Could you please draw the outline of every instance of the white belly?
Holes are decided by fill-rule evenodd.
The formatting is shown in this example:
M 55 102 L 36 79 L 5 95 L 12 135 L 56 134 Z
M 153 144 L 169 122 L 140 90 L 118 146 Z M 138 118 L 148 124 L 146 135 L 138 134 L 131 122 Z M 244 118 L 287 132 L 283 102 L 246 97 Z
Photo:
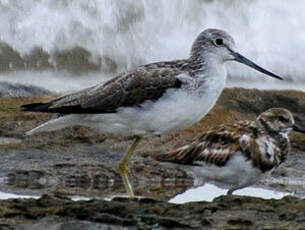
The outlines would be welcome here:
M 98 128 L 101 132 L 127 136 L 138 135 L 144 136 L 157 135 L 179 130 L 192 125 L 201 120 L 210 110 L 214 105 L 218 97 L 222 90 L 207 90 L 200 95 L 198 94 L 190 94 L 181 89 L 176 89 L 174 90 L 170 90 L 161 98 L 157 102 L 148 101 L 142 104 L 141 108 L 137 107 L 122 108 L 117 111 L 117 113 L 110 114 L 92 115 L 84 117 L 84 125 L 89 125 L 87 126 Z
M 195 182 L 196 186 L 201 185 L 206 182 L 211 182 L 221 187 L 227 187 L 245 185 L 249 185 L 253 184 L 263 177 L 263 173 L 258 169 L 253 167 L 251 161 L 246 161 L 244 157 L 239 153 L 238 153 L 232 157 L 226 165 L 222 167 L 208 165 L 204 164 L 201 166 L 191 166 L 193 167 L 188 169 L 191 170 L 193 175 L 196 179 Z

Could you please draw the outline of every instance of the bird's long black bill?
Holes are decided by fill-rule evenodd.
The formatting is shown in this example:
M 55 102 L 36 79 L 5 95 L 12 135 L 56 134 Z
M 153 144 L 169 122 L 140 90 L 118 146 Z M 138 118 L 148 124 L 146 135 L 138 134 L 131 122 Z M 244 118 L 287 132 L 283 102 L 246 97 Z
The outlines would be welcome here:
M 293 126 L 293 130 L 301 133 L 305 133 L 305 127 L 301 127 L 300 125 L 294 124 Z
M 260 72 L 270 76 L 277 79 L 282 80 L 283 80 L 283 78 L 276 75 L 271 72 L 268 71 L 257 65 L 251 61 L 240 54 L 236 52 L 232 51 L 232 55 L 236 58 L 234 60 L 238 62 L 242 63 L 254 69 L 255 69 Z

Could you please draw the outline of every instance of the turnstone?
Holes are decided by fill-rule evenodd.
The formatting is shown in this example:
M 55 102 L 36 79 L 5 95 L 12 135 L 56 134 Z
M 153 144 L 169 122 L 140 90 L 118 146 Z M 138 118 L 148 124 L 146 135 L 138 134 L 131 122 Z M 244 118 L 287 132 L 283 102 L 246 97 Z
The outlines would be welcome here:
M 227 194 L 232 194 L 235 190 L 243 188 L 253 184 L 259 180 L 264 175 L 266 175 L 285 161 L 290 151 L 290 141 L 288 135 L 292 129 L 305 133 L 305 129 L 297 126 L 292 115 L 287 109 L 279 108 L 272 108 L 259 115 L 255 121 L 242 121 L 232 124 L 228 124 L 222 125 L 202 134 L 195 140 L 189 144 L 164 154 L 158 154 L 155 158 L 160 161 L 177 163 L 185 165 L 185 169 L 194 174 L 201 183 L 210 182 L 216 185 L 229 188 Z
M 192 125 L 202 119 L 213 106 L 225 86 L 226 78 L 226 69 L 224 63 L 228 61 L 235 61 L 243 63 L 263 73 L 278 79 L 282 78 L 260 67 L 236 52 L 234 40 L 230 35 L 223 31 L 215 29 L 208 29 L 199 34 L 192 46 L 189 59 L 153 63 L 137 67 L 129 71 L 121 73 L 116 77 L 104 83 L 70 94 L 59 97 L 47 102 L 23 105 L 21 109 L 25 111 L 38 112 L 57 113 L 61 115 L 31 130 L 27 134 L 32 134 L 44 131 L 50 131 L 75 125 L 81 125 L 95 128 L 104 133 L 135 138 L 133 143 L 121 160 L 119 166 L 119 171 L 128 194 L 132 196 L 133 192 L 127 176 L 127 163 L 142 137 L 158 135 L 182 129 Z

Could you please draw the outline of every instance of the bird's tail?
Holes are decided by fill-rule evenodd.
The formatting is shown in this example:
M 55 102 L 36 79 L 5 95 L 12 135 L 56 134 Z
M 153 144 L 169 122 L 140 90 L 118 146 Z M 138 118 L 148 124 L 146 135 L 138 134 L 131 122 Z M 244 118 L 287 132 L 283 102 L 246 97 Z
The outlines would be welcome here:
M 70 115 L 66 115 L 68 116 L 58 117 L 60 118 L 55 118 L 44 123 L 25 133 L 27 135 L 31 135 L 42 132 L 58 130 L 72 125 L 73 119 L 71 119 Z
M 49 109 L 49 108 L 51 104 L 52 103 L 32 103 L 30 104 L 26 104 L 21 106 L 21 110 L 23 111 L 36 112 L 50 112 Z

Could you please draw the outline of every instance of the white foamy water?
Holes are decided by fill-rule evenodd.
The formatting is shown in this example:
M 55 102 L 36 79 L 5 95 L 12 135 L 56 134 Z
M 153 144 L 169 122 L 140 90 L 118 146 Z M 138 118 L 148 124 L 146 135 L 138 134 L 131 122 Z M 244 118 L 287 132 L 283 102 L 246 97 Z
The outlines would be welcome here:
M 215 198 L 219 196 L 224 195 L 226 194 L 227 190 L 223 189 L 211 184 L 206 184 L 197 188 L 191 189 L 188 190 L 183 193 L 176 196 L 169 201 L 171 203 L 175 203 L 180 204 L 189 202 L 204 201 L 211 201 Z M 241 189 L 234 192 L 234 195 L 252 196 L 267 199 L 280 199 L 287 195 L 291 195 L 293 194 L 276 191 L 261 188 L 247 187 L 248 188 Z
M 24 195 L 12 193 L 2 192 L 0 190 L 0 200 L 13 199 L 37 199 L 41 198 L 41 196 L 29 195 Z M 82 200 L 87 201 L 94 198 L 79 196 L 70 196 L 69 198 L 74 201 L 80 201 Z
M 205 184 L 203 186 L 185 191 L 185 192 L 176 196 L 168 201 L 171 203 L 181 204 L 189 202 L 211 201 L 215 198 L 222 195 L 226 195 L 226 190 L 217 187 L 217 186 L 210 184 Z M 288 195 L 294 195 L 290 193 L 286 193 L 260 188 L 248 187 L 234 192 L 234 195 L 250 196 L 257 197 L 265 199 L 280 199 Z M 0 200 L 13 199 L 38 199 L 42 196 L 32 195 L 27 195 L 11 193 L 3 192 L 0 191 Z M 70 199 L 74 201 L 79 201 L 84 200 L 86 201 L 92 199 L 99 199 L 99 197 L 94 197 L 80 196 L 76 195 L 74 196 L 70 196 Z M 116 195 L 104 198 L 104 200 L 111 201 Z M 129 197 L 126 195 L 119 195 L 119 197 Z
M 95 78 L 86 74 L 81 78 L 71 78 L 74 82 L 61 79 L 57 72 L 51 72 L 49 77 L 37 77 L 36 85 L 46 85 L 50 82 L 51 89 L 60 89 L 65 84 L 71 84 L 73 87 L 66 87 L 61 91 L 83 88 L 84 84 L 83 78 L 96 83 L 105 79 L 103 74 L 110 70 L 109 61 L 116 66 L 116 72 L 130 68 L 136 65 L 157 61 L 184 58 L 188 56 L 191 44 L 197 35 L 203 30 L 211 27 L 223 29 L 231 34 L 235 39 L 240 52 L 262 66 L 284 77 L 303 82 L 300 88 L 304 88 L 305 70 L 303 66 L 305 62 L 305 7 L 304 0 L 289 1 L 285 0 L 253 0 L 233 1 L 173 0 L 169 1 L 161 0 L 126 0 L 122 1 L 104 0 L 75 0 L 71 1 L 49 0 L 0 0 L 0 41 L 6 43 L 19 54 L 25 56 L 37 47 L 50 55 L 49 62 L 56 67 L 57 63 L 54 54 L 60 51 L 81 47 L 90 53 L 90 61 L 94 63 L 101 63 L 100 74 L 96 74 Z M 257 72 L 239 64 L 228 63 L 229 75 L 248 80 L 256 79 L 259 75 L 259 82 L 272 86 L 276 82 L 260 75 Z M 23 71 L 13 77 L 5 74 L 0 78 L 18 80 L 24 76 Z
M 92 86 L 96 84 L 104 81 L 111 76 L 102 75 L 95 73 L 90 73 L 85 76 L 78 76 L 76 77 L 66 72 L 40 71 L 41 72 L 36 71 L 32 72 L 33 71 L 17 71 L 19 72 L 4 73 L 0 73 L 0 81 L 7 81 L 13 83 L 18 83 L 29 86 L 31 85 L 45 88 L 56 93 L 69 92 L 88 87 Z
M 1 192 L 0 190 L 0 200 L 13 199 L 31 199 L 29 198 L 38 199 L 39 197 L 39 196 L 23 195 L 22 195 L 11 193 Z

